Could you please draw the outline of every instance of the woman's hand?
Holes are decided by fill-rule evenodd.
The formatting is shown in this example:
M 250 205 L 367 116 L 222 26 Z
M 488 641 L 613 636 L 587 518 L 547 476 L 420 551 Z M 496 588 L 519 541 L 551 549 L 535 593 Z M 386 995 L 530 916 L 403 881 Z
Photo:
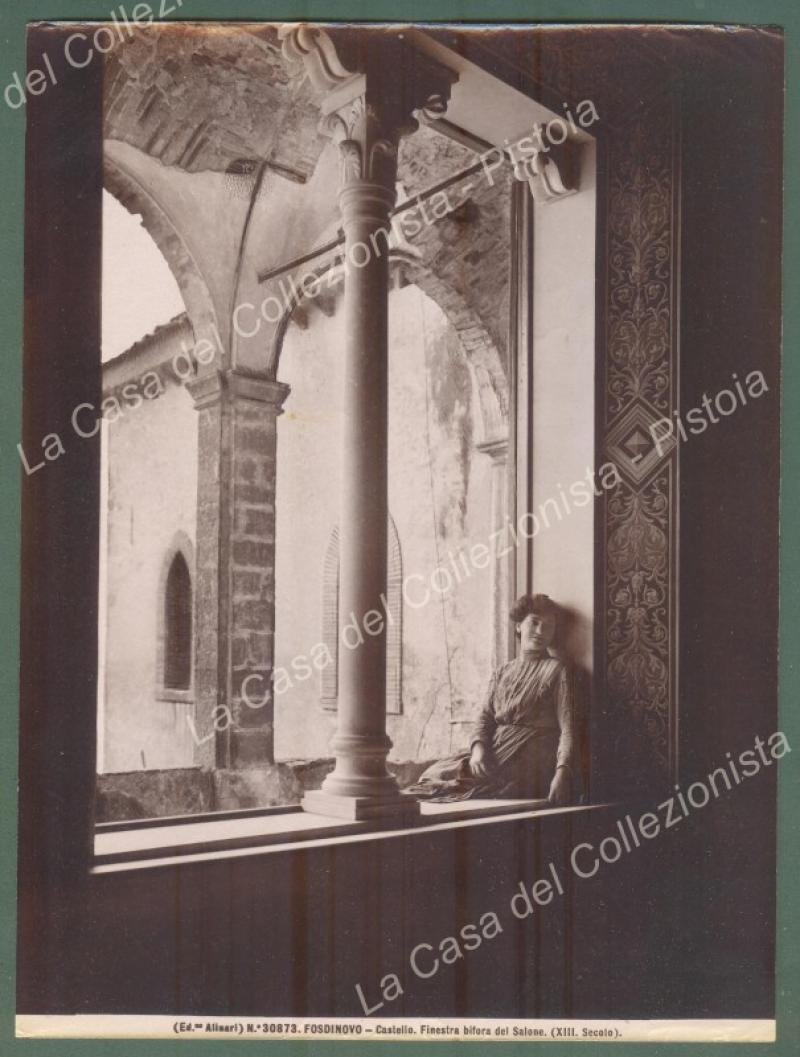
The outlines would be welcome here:
M 568 803 L 570 795 L 570 779 L 568 770 L 564 767 L 557 767 L 549 789 L 548 800 L 552 803 L 560 806 Z
M 487 777 L 489 770 L 486 759 L 486 751 L 484 745 L 480 742 L 475 742 L 472 748 L 469 765 L 472 774 L 476 777 Z

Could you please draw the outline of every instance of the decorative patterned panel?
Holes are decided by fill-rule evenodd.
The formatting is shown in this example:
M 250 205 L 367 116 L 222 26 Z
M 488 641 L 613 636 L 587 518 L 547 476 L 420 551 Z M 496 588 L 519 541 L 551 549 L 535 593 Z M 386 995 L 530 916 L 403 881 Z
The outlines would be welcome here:
M 606 617 L 607 667 L 608 689 L 612 704 L 625 712 L 624 722 L 618 726 L 616 750 L 622 758 L 634 761 L 647 756 L 661 774 L 668 772 L 672 682 L 671 677 L 673 643 L 670 632 L 670 615 L 674 601 L 671 595 L 671 564 L 670 529 L 673 477 L 670 461 L 645 487 L 639 490 L 619 484 L 608 498 L 607 519 Z M 646 739 L 646 754 L 637 743 Z
M 656 425 L 660 417 L 653 414 L 651 409 L 641 401 L 635 401 L 620 415 L 606 434 L 606 452 L 625 477 L 635 486 L 640 486 L 663 461 L 663 457 L 675 447 L 677 442 L 672 435 L 665 437 L 661 428 L 656 431 Z
M 675 609 L 675 538 L 677 449 L 674 443 L 655 444 L 652 426 L 659 418 L 670 417 L 677 405 L 675 261 L 675 126 L 671 97 L 664 98 L 634 117 L 612 140 L 609 153 L 607 218 L 608 232 L 605 391 L 604 395 L 605 457 L 618 466 L 623 481 L 607 493 L 605 505 L 605 627 L 606 713 L 615 765 L 636 770 L 634 780 L 663 782 L 675 775 L 674 751 L 676 643 L 673 629 Z

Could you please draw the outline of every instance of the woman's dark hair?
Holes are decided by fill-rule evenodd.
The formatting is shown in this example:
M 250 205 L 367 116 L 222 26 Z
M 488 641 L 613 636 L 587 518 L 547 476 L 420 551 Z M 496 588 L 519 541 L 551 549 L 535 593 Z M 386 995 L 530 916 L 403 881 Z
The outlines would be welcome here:
M 545 594 L 538 594 L 532 595 L 526 594 L 519 597 L 511 607 L 509 613 L 510 620 L 519 625 L 526 617 L 534 613 L 541 616 L 548 614 L 558 617 L 558 606 Z

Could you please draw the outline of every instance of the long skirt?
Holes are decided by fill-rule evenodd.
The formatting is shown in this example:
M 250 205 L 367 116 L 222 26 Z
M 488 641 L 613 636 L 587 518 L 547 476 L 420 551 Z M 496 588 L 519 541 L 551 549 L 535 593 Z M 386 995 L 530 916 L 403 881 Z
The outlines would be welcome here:
M 420 797 L 441 802 L 458 801 L 473 798 L 546 799 L 555 770 L 559 736 L 557 731 L 516 728 L 513 733 L 513 750 L 509 753 L 508 727 L 502 732 L 507 736 L 487 754 L 488 776 L 475 777 L 469 768 L 470 751 L 462 752 L 432 764 L 407 791 Z

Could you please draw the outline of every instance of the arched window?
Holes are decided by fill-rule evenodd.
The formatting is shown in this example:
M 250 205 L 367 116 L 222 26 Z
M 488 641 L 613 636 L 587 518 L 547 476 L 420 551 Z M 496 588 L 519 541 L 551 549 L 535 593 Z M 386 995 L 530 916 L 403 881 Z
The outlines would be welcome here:
M 191 701 L 193 697 L 193 626 L 192 544 L 183 533 L 179 534 L 166 556 L 161 576 L 157 671 L 158 695 L 162 700 Z
M 388 714 L 402 714 L 402 559 L 399 537 L 394 520 L 390 515 L 387 526 L 388 548 L 386 611 L 387 615 L 386 646 L 386 710 Z M 320 670 L 320 700 L 323 707 L 329 710 L 337 709 L 338 689 L 339 584 L 339 528 L 333 526 L 326 549 L 323 566 L 322 639 L 333 661 Z
M 189 690 L 191 685 L 192 627 L 192 592 L 191 577 L 185 558 L 181 552 L 177 552 L 173 558 L 168 572 L 164 595 L 164 688 L 176 690 Z

